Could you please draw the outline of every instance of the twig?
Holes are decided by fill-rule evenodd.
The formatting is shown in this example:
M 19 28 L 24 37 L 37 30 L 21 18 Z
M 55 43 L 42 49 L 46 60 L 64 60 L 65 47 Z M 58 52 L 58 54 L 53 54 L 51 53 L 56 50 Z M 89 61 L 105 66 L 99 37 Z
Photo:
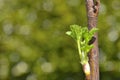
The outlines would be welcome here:
M 99 59 L 98 44 L 98 39 L 97 32 L 94 36 L 95 39 L 97 39 L 93 42 L 94 48 L 90 51 L 89 56 L 90 70 L 90 76 L 91 74 L 90 79 L 85 78 L 87 79 L 85 80 L 99 80 Z M 86 0 L 86 6 L 87 12 L 88 24 L 88 28 L 91 29 L 95 27 L 96 27 L 97 21 L 99 10 L 100 4 L 100 0 L 95 0 L 97 1 L 93 0 Z

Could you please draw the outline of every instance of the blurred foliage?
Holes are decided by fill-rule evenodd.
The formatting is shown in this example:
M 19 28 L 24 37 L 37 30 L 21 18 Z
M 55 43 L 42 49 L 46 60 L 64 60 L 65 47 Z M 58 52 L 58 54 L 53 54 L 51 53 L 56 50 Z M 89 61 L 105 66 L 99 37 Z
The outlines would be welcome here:
M 28 0 L 0 0 L 0 80 L 83 80 L 84 78 L 84 74 L 83 74 L 81 66 L 79 62 L 79 56 L 77 52 L 76 44 L 74 44 L 73 40 L 66 35 L 65 32 L 69 30 L 69 25 L 73 24 L 77 24 L 82 26 L 86 26 L 87 24 L 86 12 L 85 5 L 85 1 L 83 0 Z M 120 0 L 102 0 L 101 3 L 101 7 L 99 16 L 98 20 L 99 34 L 99 40 L 100 60 L 100 75 L 101 80 L 120 80 Z

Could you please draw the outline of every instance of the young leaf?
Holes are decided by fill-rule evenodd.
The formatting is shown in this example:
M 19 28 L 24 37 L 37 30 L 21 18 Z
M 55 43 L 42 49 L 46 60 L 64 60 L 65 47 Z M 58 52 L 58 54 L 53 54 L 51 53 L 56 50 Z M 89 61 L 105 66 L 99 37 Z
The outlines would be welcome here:
M 67 31 L 66 33 L 67 35 L 71 35 L 72 32 L 71 31 Z
M 73 39 L 78 40 L 81 38 L 82 32 L 80 31 L 82 31 L 80 26 L 76 25 L 71 25 L 70 28 L 71 31 L 67 31 L 66 34 L 71 36 Z
M 66 34 L 70 36 L 75 40 L 76 40 L 78 47 L 79 54 L 81 62 L 82 65 L 88 63 L 88 56 L 87 56 L 89 51 L 93 48 L 93 45 L 89 45 L 90 40 L 91 40 L 94 35 L 94 33 L 99 29 L 95 28 L 94 28 L 89 31 L 87 27 L 82 27 L 78 25 L 71 25 L 70 28 L 71 31 L 67 31 Z

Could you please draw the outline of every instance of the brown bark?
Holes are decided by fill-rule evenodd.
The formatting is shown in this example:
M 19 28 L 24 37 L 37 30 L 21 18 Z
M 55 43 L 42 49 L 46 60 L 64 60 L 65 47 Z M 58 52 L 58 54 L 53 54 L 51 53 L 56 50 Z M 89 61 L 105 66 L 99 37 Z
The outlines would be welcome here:
M 86 79 L 84 80 L 91 80 L 90 77 L 90 75 L 86 75 Z
M 94 48 L 90 51 L 89 56 L 90 69 L 90 73 L 91 77 L 90 75 L 91 79 L 89 80 L 99 80 L 99 58 L 98 43 L 98 37 L 97 33 L 94 35 L 95 41 L 93 42 Z M 86 0 L 86 6 L 87 12 L 88 24 L 88 28 L 91 29 L 95 27 L 96 27 L 97 23 L 97 19 L 100 5 L 100 0 L 95 0 L 97 1 L 93 0 Z

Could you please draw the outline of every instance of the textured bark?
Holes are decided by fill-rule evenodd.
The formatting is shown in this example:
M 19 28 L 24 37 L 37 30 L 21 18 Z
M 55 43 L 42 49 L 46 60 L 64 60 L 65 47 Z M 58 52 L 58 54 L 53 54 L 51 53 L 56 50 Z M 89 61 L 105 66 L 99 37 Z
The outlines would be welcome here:
M 95 39 L 93 43 L 94 47 L 90 52 L 88 56 L 89 56 L 90 70 L 90 79 L 87 80 L 98 80 L 99 80 L 99 58 L 98 43 L 98 37 L 97 32 L 94 36 L 94 40 Z M 88 24 L 88 28 L 91 29 L 95 27 L 96 27 L 97 23 L 98 11 L 99 13 L 100 0 L 95 0 L 97 1 L 93 0 L 86 0 L 86 6 L 87 12 Z M 88 79 L 86 77 L 86 80 Z

